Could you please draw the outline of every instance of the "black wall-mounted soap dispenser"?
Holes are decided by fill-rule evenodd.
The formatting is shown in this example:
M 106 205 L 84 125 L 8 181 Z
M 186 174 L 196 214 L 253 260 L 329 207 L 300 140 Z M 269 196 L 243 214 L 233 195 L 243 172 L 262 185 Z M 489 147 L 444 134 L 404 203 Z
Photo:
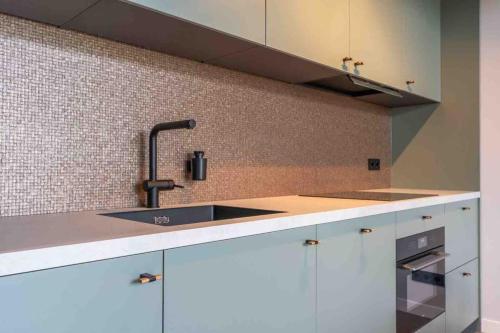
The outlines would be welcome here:
M 207 158 L 204 158 L 204 152 L 202 151 L 195 151 L 194 154 L 194 158 L 192 158 L 191 163 L 192 180 L 199 181 L 206 180 L 207 172 Z

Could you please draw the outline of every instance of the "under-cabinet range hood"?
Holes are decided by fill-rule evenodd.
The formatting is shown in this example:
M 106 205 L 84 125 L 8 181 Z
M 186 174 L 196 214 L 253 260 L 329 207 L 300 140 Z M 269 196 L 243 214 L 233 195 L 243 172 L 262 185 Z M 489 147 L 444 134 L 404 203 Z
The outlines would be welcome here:
M 327 90 L 331 90 L 354 97 L 354 98 L 375 104 L 382 105 L 388 107 L 398 107 L 433 103 L 433 101 L 423 97 L 403 91 L 365 79 L 348 74 L 344 74 L 307 82 L 306 85 Z
M 60 0 L 0 0 L 0 12 L 19 16 L 69 29 L 74 30 L 149 49 L 216 65 L 289 83 L 305 85 L 345 94 L 364 101 L 389 107 L 394 107 L 433 103 L 436 101 L 404 91 L 385 86 L 325 65 L 271 48 L 265 45 L 250 41 L 185 20 L 126 0 L 74 0 L 70 1 Z

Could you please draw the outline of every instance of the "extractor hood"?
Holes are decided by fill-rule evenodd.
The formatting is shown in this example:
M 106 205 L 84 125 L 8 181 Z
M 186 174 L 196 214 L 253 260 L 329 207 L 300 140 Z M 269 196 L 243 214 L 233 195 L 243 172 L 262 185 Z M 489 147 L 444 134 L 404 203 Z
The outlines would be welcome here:
M 420 96 L 403 91 L 356 76 L 348 74 L 344 74 L 307 82 L 306 85 L 327 90 L 331 90 L 351 96 L 354 98 L 375 104 L 382 105 L 388 107 L 398 107 L 414 105 L 436 103 L 436 102 Z

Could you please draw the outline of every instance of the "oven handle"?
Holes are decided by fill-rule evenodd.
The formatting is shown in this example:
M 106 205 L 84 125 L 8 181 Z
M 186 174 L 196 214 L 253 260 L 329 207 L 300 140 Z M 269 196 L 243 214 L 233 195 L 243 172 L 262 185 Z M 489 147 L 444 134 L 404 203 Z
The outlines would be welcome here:
M 423 262 L 422 262 L 417 265 L 412 264 L 412 262 L 411 262 L 401 265 L 401 269 L 402 268 L 406 270 L 412 271 L 412 272 L 421 270 L 429 266 L 439 262 L 445 259 L 450 254 L 443 252 L 432 252 L 429 254 L 435 257 L 433 258 L 432 258 Z M 417 260 L 415 261 L 419 261 L 421 260 Z

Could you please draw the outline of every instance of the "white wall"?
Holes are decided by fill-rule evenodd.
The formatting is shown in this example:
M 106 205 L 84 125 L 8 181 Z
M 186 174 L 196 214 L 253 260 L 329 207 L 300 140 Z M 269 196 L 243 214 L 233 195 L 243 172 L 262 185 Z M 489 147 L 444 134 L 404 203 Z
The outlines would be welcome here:
M 481 204 L 481 224 L 482 304 L 483 332 L 492 333 L 500 332 L 500 0 L 481 0 L 480 23 L 480 131 L 480 172 L 481 176 L 480 187 L 482 193 Z

